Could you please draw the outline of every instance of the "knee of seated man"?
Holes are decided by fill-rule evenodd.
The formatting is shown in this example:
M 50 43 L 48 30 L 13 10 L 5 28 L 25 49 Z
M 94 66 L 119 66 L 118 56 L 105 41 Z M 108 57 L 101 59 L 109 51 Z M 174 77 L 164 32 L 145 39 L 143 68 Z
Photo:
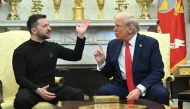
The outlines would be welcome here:
M 82 91 L 78 89 L 77 90 L 76 89 L 74 93 L 78 95 L 83 95 Z
M 156 88 L 158 89 L 154 90 L 154 93 L 157 98 L 165 98 L 169 99 L 169 93 L 167 89 L 163 88 Z
M 99 94 L 97 95 L 109 95 L 110 91 L 109 93 L 110 88 L 109 90 L 105 87 L 101 87 L 99 88 L 97 93 Z
M 154 93 L 157 95 L 155 95 L 156 99 L 157 102 L 167 105 L 169 105 L 169 93 L 167 89 L 160 89 Z
M 30 100 L 28 96 L 19 96 L 21 97 L 16 97 L 14 101 L 14 105 L 22 105 L 27 103 L 31 101 Z
M 74 99 L 72 100 L 84 100 L 84 96 L 82 92 L 83 91 L 76 89 L 78 90 L 75 90 L 73 94 L 74 94 Z

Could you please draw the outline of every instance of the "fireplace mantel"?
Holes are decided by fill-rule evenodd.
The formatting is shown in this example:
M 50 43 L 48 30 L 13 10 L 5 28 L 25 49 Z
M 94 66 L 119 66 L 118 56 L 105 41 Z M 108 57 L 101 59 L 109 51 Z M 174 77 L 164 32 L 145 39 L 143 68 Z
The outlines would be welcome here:
M 7 30 L 22 29 L 24 27 L 26 27 L 26 22 L 28 21 L 24 20 L 0 20 L 0 28 L 7 28 Z M 48 20 L 51 27 L 75 27 L 76 23 L 80 24 L 81 22 L 82 24 L 82 20 Z M 97 27 L 113 27 L 114 25 L 114 20 L 92 20 L 91 19 L 89 27 L 90 26 Z M 149 20 L 143 19 L 139 19 L 138 22 L 139 20 L 139 24 L 142 28 L 142 26 L 151 26 L 156 25 L 156 24 L 158 20 L 159 19 L 147 19 Z

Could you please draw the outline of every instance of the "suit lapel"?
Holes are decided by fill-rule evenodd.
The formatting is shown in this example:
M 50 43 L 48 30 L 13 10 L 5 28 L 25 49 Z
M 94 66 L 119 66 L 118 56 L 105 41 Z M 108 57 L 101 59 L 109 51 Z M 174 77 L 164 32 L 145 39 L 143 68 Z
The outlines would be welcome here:
M 120 54 L 121 50 L 121 49 L 123 42 L 119 41 L 117 41 L 114 48 L 115 50 L 114 49 L 115 53 L 114 52 L 115 56 L 114 54 L 114 60 L 117 60 L 118 63 L 118 58 Z
M 138 32 L 137 35 L 135 46 L 133 60 L 133 66 L 132 71 L 133 73 L 135 69 L 140 55 L 141 53 L 141 51 L 143 47 L 143 37 L 141 37 L 141 36 Z

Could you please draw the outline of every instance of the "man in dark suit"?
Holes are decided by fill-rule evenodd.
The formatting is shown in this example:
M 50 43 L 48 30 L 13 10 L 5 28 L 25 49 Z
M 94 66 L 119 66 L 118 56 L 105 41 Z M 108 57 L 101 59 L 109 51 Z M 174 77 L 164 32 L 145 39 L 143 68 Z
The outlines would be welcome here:
M 140 98 L 147 99 L 163 104 L 169 105 L 169 93 L 163 85 L 161 80 L 164 76 L 164 66 L 160 52 L 159 48 L 159 44 L 157 40 L 153 38 L 143 35 L 139 34 L 138 32 L 140 29 L 138 22 L 134 15 L 130 13 L 124 12 L 120 12 L 115 17 L 115 25 L 114 29 L 116 37 L 116 39 L 114 39 L 108 43 L 107 52 L 106 56 L 100 43 L 99 48 L 94 52 L 94 56 L 98 64 L 98 70 L 107 78 L 113 77 L 113 79 L 99 89 L 98 92 L 99 95 L 116 95 L 120 97 L 120 99 L 135 100 Z M 128 58 L 132 60 L 132 69 L 131 67 L 132 76 L 131 78 L 127 78 L 128 71 L 125 69 L 131 69 L 127 67 L 130 65 L 125 62 L 125 54 L 126 42 L 130 43 L 129 44 L 129 53 L 132 57 Z M 127 82 L 132 79 L 134 87 L 130 91 Z

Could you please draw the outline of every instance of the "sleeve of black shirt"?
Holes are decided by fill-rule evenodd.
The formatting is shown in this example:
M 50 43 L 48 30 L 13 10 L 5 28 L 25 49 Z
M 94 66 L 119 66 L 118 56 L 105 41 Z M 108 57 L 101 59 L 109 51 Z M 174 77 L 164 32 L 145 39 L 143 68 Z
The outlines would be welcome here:
M 59 56 L 58 57 L 65 60 L 70 61 L 78 61 L 82 59 L 83 52 L 86 38 L 85 37 L 82 39 L 81 40 L 78 36 L 77 39 L 76 44 L 74 50 L 68 48 L 62 47 L 61 48 L 59 54 Z
M 38 87 L 35 85 L 30 81 L 26 78 L 26 63 L 24 57 L 24 56 L 21 51 L 20 51 L 17 49 L 16 49 L 13 54 L 13 58 L 12 61 L 14 73 L 17 84 L 21 85 L 20 86 L 20 87 L 24 87 L 29 89 L 35 91 Z

